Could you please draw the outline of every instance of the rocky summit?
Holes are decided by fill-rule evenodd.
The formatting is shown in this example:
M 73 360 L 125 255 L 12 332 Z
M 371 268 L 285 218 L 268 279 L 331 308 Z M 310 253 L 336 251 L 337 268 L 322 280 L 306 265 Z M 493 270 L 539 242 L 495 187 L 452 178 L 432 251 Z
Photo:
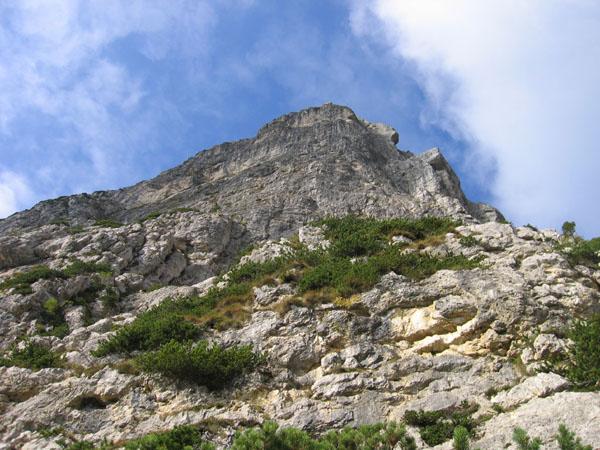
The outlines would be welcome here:
M 307 449 L 535 448 L 536 439 L 544 449 L 600 448 L 600 318 L 600 246 L 572 233 L 510 225 L 495 208 L 467 200 L 455 173 L 437 148 L 418 154 L 398 149 L 399 135 L 392 127 L 363 120 L 347 107 L 329 104 L 283 116 L 262 127 L 254 138 L 218 145 L 151 179 L 126 188 L 48 200 L 0 221 L 0 449 L 178 448 Z M 556 437 L 559 431 L 581 446 L 565 447 Z M 343 438 L 364 446 L 342 447 Z M 263 444 L 279 435 L 279 444 Z

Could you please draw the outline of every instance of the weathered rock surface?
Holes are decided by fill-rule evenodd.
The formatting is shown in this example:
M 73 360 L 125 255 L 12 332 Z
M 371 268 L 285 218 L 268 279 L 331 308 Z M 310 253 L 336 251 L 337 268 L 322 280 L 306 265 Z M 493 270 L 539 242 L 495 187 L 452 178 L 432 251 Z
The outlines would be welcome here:
M 418 156 L 395 149 L 397 137 L 392 129 L 362 121 L 346 108 L 328 105 L 279 118 L 262 129 L 254 139 L 216 146 L 152 180 L 123 190 L 48 201 L 0 223 L 0 281 L 42 263 L 59 270 L 75 259 L 111 265 L 113 274 L 39 280 L 28 294 L 10 288 L 0 292 L 0 352 L 27 336 L 60 353 L 65 368 L 37 370 L 0 367 L 0 448 L 59 448 L 54 437 L 44 437 L 40 430 L 61 427 L 66 436 L 98 442 L 105 439 L 119 442 L 183 424 L 209 424 L 220 429 L 216 442 L 225 446 L 237 427 L 256 425 L 268 418 L 319 433 L 332 428 L 401 419 L 408 409 L 451 410 L 466 400 L 479 405 L 478 415 L 490 419 L 479 427 L 475 448 L 504 449 L 516 425 L 548 440 L 564 422 L 587 443 L 600 448 L 600 393 L 568 393 L 569 384 L 558 375 L 537 373 L 542 359 L 565 351 L 564 330 L 572 317 L 600 311 L 599 270 L 572 267 L 556 249 L 557 233 L 480 220 L 499 217 L 493 209 L 466 201 L 454 174 L 437 150 Z M 428 214 L 451 215 L 467 223 L 429 247 L 411 250 L 437 255 L 454 254 L 484 258 L 480 268 L 469 270 L 442 270 L 419 282 L 391 272 L 369 291 L 353 297 L 351 305 L 328 303 L 313 308 L 288 302 L 296 293 L 293 283 L 280 282 L 254 288 L 250 317 L 240 328 L 211 333 L 210 339 L 225 344 L 249 344 L 266 356 L 266 366 L 219 391 L 145 374 L 120 373 L 122 359 L 116 356 L 97 358 L 90 353 L 119 326 L 133 321 L 136 315 L 169 298 L 201 294 L 228 277 L 216 278 L 248 244 L 255 244 L 244 262 L 263 262 L 287 253 L 299 242 L 312 249 L 329 247 L 321 228 L 304 225 L 313 218 L 353 212 L 383 217 Z M 45 301 L 54 296 L 62 306 L 68 299 L 86 294 L 93 285 L 98 290 L 87 310 L 73 305 L 65 312 L 70 331 L 64 338 L 38 335 Z M 88 219 L 111 217 L 130 222 L 154 210 L 165 212 L 158 217 L 116 228 L 92 226 Z M 82 230 L 47 223 L 59 217 L 87 226 Z M 111 305 L 101 297 L 108 291 L 119 293 Z M 198 211 L 169 210 L 191 206 Z M 411 244 L 392 238 L 399 246 Z

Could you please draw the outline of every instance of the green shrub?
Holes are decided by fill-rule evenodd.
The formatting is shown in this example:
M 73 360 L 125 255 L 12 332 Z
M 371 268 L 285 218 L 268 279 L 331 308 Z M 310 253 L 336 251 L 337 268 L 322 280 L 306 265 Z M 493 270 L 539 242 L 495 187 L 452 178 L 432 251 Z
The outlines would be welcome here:
M 545 370 L 555 372 L 564 376 L 578 388 L 583 389 L 596 389 L 600 388 L 600 314 L 597 314 L 586 320 L 575 320 L 566 334 L 570 341 L 565 355 L 548 360 L 545 365 Z
M 469 450 L 470 448 L 469 440 L 470 436 L 469 435 L 469 431 L 465 427 L 459 426 L 454 428 L 453 435 L 453 450 Z
M 25 348 L 19 349 L 14 348 L 10 353 L 10 357 L 0 358 L 0 366 L 14 366 L 32 369 L 36 371 L 43 368 L 56 367 L 60 367 L 60 361 L 58 355 L 43 345 L 30 341 L 26 343 Z
M 474 247 L 480 245 L 480 241 L 472 235 L 468 235 L 470 236 L 462 236 L 459 240 L 460 245 L 461 245 L 465 247 Z
M 513 431 L 513 441 L 516 443 L 519 450 L 539 450 L 542 442 L 539 438 L 530 438 L 527 432 L 521 428 L 516 427 Z
M 70 224 L 69 220 L 65 218 L 58 218 L 49 222 L 49 224 L 54 225 L 58 225 L 69 226 Z
M 97 226 L 105 228 L 119 228 L 125 225 L 121 223 L 112 219 L 100 219 L 95 221 L 94 226 Z
M 576 227 L 576 223 L 572 221 L 565 221 L 562 226 L 562 230 L 563 236 L 570 238 L 574 237 L 575 235 Z
M 217 389 L 221 388 L 238 376 L 254 368 L 260 362 L 260 356 L 252 352 L 251 346 L 235 346 L 226 348 L 216 344 L 212 345 L 205 341 L 201 341 L 195 344 L 172 341 L 160 347 L 157 351 L 144 353 L 138 357 L 137 361 L 144 371 L 157 372 L 172 378 L 194 382 L 212 389 Z
M 427 217 L 419 219 L 405 219 L 399 218 L 382 220 L 378 219 L 359 217 L 351 215 L 340 218 L 330 217 L 314 223 L 318 225 L 325 225 L 325 237 L 332 242 L 332 255 L 340 257 L 352 257 L 372 255 L 382 249 L 393 236 L 402 235 L 414 240 L 424 239 L 431 236 L 444 234 L 453 230 L 460 223 L 448 218 Z
M 42 335 L 50 335 L 62 338 L 66 336 L 69 332 L 69 327 L 65 320 L 63 308 L 55 297 L 51 297 L 44 302 L 42 306 L 42 311 L 40 317 L 42 323 L 47 326 L 51 327 L 50 332 L 46 329 L 40 330 Z
M 169 431 L 156 433 L 151 433 L 143 437 L 131 441 L 125 444 L 125 450 L 212 450 L 216 449 L 213 445 L 204 441 L 198 428 L 188 425 L 181 425 Z
M 79 441 L 71 444 L 66 447 L 66 450 L 96 450 L 97 448 L 92 442 L 88 441 Z
M 456 270 L 477 268 L 480 264 L 480 259 L 470 260 L 462 255 L 458 255 L 439 257 L 418 253 L 410 253 L 404 254 L 392 245 L 363 261 L 357 261 L 353 263 L 348 259 L 324 256 L 316 265 L 305 270 L 299 280 L 298 285 L 300 293 L 327 287 L 333 287 L 341 297 L 345 297 L 371 289 L 379 280 L 381 276 L 392 271 L 416 280 L 427 278 L 439 270 L 448 269 Z
M 89 263 L 78 260 L 75 260 L 63 270 L 50 269 L 47 265 L 38 265 L 25 272 L 17 273 L 0 284 L 0 290 L 16 287 L 19 293 L 31 293 L 31 285 L 37 281 L 43 279 L 70 278 L 82 274 L 87 274 L 99 272 L 111 272 L 111 267 L 106 264 Z
M 443 443 L 453 438 L 456 428 L 464 428 L 469 434 L 475 428 L 476 424 L 471 415 L 478 410 L 478 405 L 471 405 L 464 401 L 459 407 L 452 411 L 445 412 L 441 411 L 421 411 L 409 410 L 405 412 L 404 419 L 407 424 L 418 427 L 422 440 L 429 445 L 434 446 Z
M 115 307 L 120 299 L 120 295 L 118 290 L 112 287 L 107 287 L 104 292 L 99 298 L 103 306 L 107 309 L 111 309 Z
M 112 272 L 110 265 L 103 263 L 98 263 L 86 262 L 76 259 L 64 269 L 62 271 L 63 277 L 71 278 L 79 275 L 106 272 Z
M 212 288 L 202 297 L 188 297 L 175 300 L 168 299 L 148 311 L 138 315 L 134 321 L 122 327 L 111 337 L 106 341 L 102 342 L 93 354 L 97 356 L 104 356 L 111 353 L 129 353 L 135 351 L 145 351 L 158 349 L 162 345 L 172 340 L 183 342 L 201 337 L 203 327 L 225 328 L 239 325 L 249 314 L 242 308 L 252 300 L 252 290 L 249 283 L 239 284 L 231 284 L 222 289 Z
M 158 211 L 153 211 L 155 212 L 151 212 L 145 216 L 140 219 L 139 222 L 142 223 L 146 221 L 155 219 L 161 216 L 162 214 L 162 212 Z
M 592 450 L 592 445 L 582 445 L 580 438 L 575 437 L 575 433 L 571 432 L 564 424 L 559 424 L 559 431 L 556 437 L 557 443 L 559 444 L 560 450 Z
M 573 243 L 565 244 L 567 250 L 562 250 L 565 256 L 572 265 L 582 265 L 596 269 L 599 267 L 600 261 L 600 236 L 589 240 L 585 240 L 577 238 Z
M 444 413 L 441 411 L 425 411 L 421 410 L 417 411 L 413 410 L 407 410 L 404 415 L 404 421 L 409 425 L 419 427 L 423 427 L 436 424 L 440 420 L 444 418 Z
M 174 314 L 160 315 L 155 313 L 155 309 L 148 312 L 143 313 L 136 318 L 133 322 L 117 330 L 116 334 L 111 337 L 106 341 L 101 342 L 93 354 L 96 356 L 105 356 L 111 353 L 129 353 L 135 351 L 144 351 L 157 349 L 162 345 L 174 340 L 182 342 L 198 338 L 201 334 L 201 329 L 190 322 L 182 319 L 181 316 Z
M 99 444 L 95 444 L 89 441 L 79 441 L 73 442 L 68 445 L 63 440 L 56 442 L 65 450 L 113 450 L 117 448 L 116 446 L 109 442 L 105 440 Z M 178 448 L 183 449 L 183 446 Z
M 26 272 L 17 273 L 0 284 L 0 290 L 8 289 L 15 287 L 25 293 L 31 293 L 31 289 L 30 286 L 37 281 L 43 279 L 51 279 L 64 277 L 64 274 L 60 271 L 52 269 L 45 265 L 39 265 L 33 267 Z
M 286 265 L 288 258 L 283 256 L 262 263 L 250 262 L 235 267 L 228 272 L 228 278 L 231 283 L 257 282 L 267 275 L 271 275 L 276 273 Z
M 70 226 L 67 230 L 68 234 L 75 235 L 75 234 L 79 234 L 85 231 L 85 228 L 81 225 L 73 225 L 75 226 Z
M 274 422 L 265 422 L 262 427 L 247 430 L 241 433 L 237 433 L 230 450 L 390 450 L 397 448 L 404 450 L 416 450 L 414 439 L 407 434 L 404 427 L 395 423 L 368 425 L 364 425 L 357 428 L 347 428 L 329 432 L 322 437 L 317 439 L 311 437 L 307 432 L 294 428 L 279 428 Z

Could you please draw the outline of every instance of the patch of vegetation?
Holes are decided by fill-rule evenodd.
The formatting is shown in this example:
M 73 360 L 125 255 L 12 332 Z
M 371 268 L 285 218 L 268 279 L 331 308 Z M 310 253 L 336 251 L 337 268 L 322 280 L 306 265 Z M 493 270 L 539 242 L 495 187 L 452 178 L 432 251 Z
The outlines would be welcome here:
M 44 302 L 42 306 L 42 310 L 40 319 L 43 324 L 39 330 L 41 335 L 47 335 L 54 336 L 62 338 L 69 334 L 69 327 L 65 320 L 63 308 L 55 297 L 51 297 Z M 46 329 L 50 326 L 50 330 Z
M 10 352 L 9 356 L 0 358 L 0 366 L 14 366 L 31 369 L 36 371 L 43 368 L 54 367 L 60 367 L 60 363 L 59 356 L 43 345 L 30 341 L 28 341 L 22 349 L 13 348 Z
M 308 268 L 304 273 L 298 284 L 301 293 L 327 287 L 333 288 L 339 296 L 346 297 L 365 291 L 373 287 L 379 280 L 381 276 L 392 271 L 405 276 L 414 280 L 420 280 L 428 277 L 441 269 L 471 269 L 479 266 L 480 259 L 469 259 L 462 255 L 452 255 L 440 257 L 415 252 L 411 253 L 403 253 L 391 246 L 389 246 L 382 251 L 364 260 L 353 262 L 348 259 L 325 256 L 313 267 Z
M 104 291 L 104 293 L 100 296 L 99 300 L 100 300 L 104 308 L 108 310 L 115 308 L 120 300 L 120 296 L 119 292 L 116 288 L 112 287 L 107 287 Z
M 67 444 L 63 439 L 57 443 L 65 450 L 112 450 L 117 448 L 116 446 L 106 440 L 99 444 L 95 444 L 89 441 L 77 441 Z M 184 447 L 178 447 L 178 450 L 188 450 Z
M 131 323 L 117 330 L 116 334 L 107 340 L 102 342 L 93 354 L 99 357 L 114 353 L 129 353 L 135 351 L 145 351 L 157 349 L 162 345 L 174 340 L 182 342 L 198 338 L 201 334 L 201 329 L 192 323 L 185 320 L 178 314 L 161 314 L 173 302 L 167 301 L 147 312 L 141 314 Z
M 449 218 L 427 217 L 415 220 L 398 218 L 381 220 L 350 215 L 342 218 L 329 217 L 313 224 L 319 226 L 325 226 L 325 237 L 332 243 L 331 256 L 348 257 L 369 256 L 377 253 L 388 245 L 393 236 L 404 236 L 412 240 L 421 240 L 432 236 L 445 234 L 454 230 L 460 223 Z
M 565 377 L 579 389 L 586 390 L 595 390 L 600 389 L 600 314 L 597 314 L 586 320 L 574 320 L 570 328 L 567 333 L 567 337 L 570 342 L 567 347 L 566 354 L 547 360 L 543 370 L 557 373 Z
M 294 428 L 279 428 L 274 422 L 265 422 L 262 427 L 247 430 L 238 434 L 237 433 L 230 450 L 253 450 L 258 449 L 271 450 L 390 450 L 397 448 L 404 450 L 413 450 L 417 448 L 413 438 L 408 435 L 403 425 L 392 423 L 386 424 L 365 425 L 357 428 L 346 428 L 336 431 L 331 431 L 320 438 L 313 438 L 307 432 Z
M 71 278 L 80 275 L 84 274 L 101 273 L 111 273 L 112 270 L 110 265 L 105 263 L 100 263 L 86 262 L 76 259 L 64 269 L 62 271 L 62 276 L 67 278 Z
M 572 265 L 583 265 L 591 268 L 598 269 L 600 264 L 600 236 L 589 240 L 585 240 L 580 238 L 575 238 L 572 243 L 566 244 L 567 246 L 563 251 L 563 253 Z
M 459 240 L 460 245 L 461 245 L 465 247 L 474 247 L 480 245 L 480 244 L 479 240 L 472 235 L 468 235 L 470 236 L 462 236 Z
M 516 444 L 519 450 L 539 450 L 542 442 L 540 438 L 531 438 L 525 430 L 518 427 L 513 430 L 513 440 Z
M 38 265 L 25 272 L 18 273 L 0 283 L 0 290 L 12 288 L 16 288 L 18 293 L 32 293 L 31 284 L 43 279 L 70 278 L 82 274 L 88 274 L 100 272 L 110 272 L 111 268 L 108 264 L 104 264 L 85 262 L 79 260 L 75 260 L 63 270 L 50 269 L 47 265 Z
M 125 450 L 194 450 L 212 450 L 216 449 L 213 445 L 203 440 L 199 428 L 188 425 L 182 425 L 169 431 L 156 433 L 151 433 L 138 439 L 133 440 L 125 444 Z
M 558 245 L 558 249 L 567 259 L 573 265 L 583 265 L 595 269 L 600 268 L 600 237 L 593 238 L 589 240 L 585 240 L 576 234 L 576 226 L 575 222 L 565 222 L 562 227 L 563 238 L 562 242 Z
M 568 238 L 572 238 L 575 236 L 576 228 L 576 223 L 572 221 L 565 221 L 562 225 L 562 232 L 563 236 Z
M 59 218 L 49 222 L 49 224 L 54 225 L 56 225 L 69 226 L 70 224 L 69 220 L 64 218 Z
M 557 442 L 559 445 L 560 450 L 592 450 L 592 446 L 582 444 L 580 438 L 576 437 L 575 433 L 571 432 L 564 424 L 559 424 L 559 431 L 556 437 Z
M 95 221 L 94 226 L 96 226 L 104 228 L 119 228 L 123 226 L 124 226 L 124 224 L 120 222 L 116 221 L 112 219 L 100 219 Z
M 41 436 L 45 438 L 49 438 L 63 434 L 64 430 L 64 428 L 60 427 L 44 427 L 37 429 L 37 431 Z
M 154 211 L 152 212 L 151 212 L 139 220 L 140 223 L 143 223 L 149 220 L 152 220 L 157 218 L 161 216 L 163 213 L 159 211 Z
M 31 285 L 37 281 L 43 279 L 53 279 L 59 277 L 64 277 L 63 272 L 52 269 L 45 265 L 38 265 L 25 272 L 18 273 L 0 283 L 0 290 L 12 288 L 17 288 L 18 291 L 23 292 L 31 293 Z
M 449 412 L 437 411 L 409 410 L 405 412 L 404 419 L 407 424 L 418 427 L 422 440 L 430 446 L 439 445 L 453 438 L 455 430 L 458 426 L 466 429 L 469 434 L 474 430 L 476 423 L 471 415 L 478 410 L 478 405 L 470 405 L 464 401 L 459 408 Z
M 158 350 L 144 353 L 137 358 L 137 362 L 144 371 L 160 373 L 171 378 L 193 382 L 207 387 L 214 390 L 222 388 L 235 378 L 253 369 L 261 360 L 260 355 L 254 353 L 250 345 L 225 347 L 215 344 L 211 345 L 206 341 L 201 341 L 195 344 L 172 341 L 162 346 Z
M 199 212 L 198 210 L 194 208 L 184 207 L 179 207 L 181 208 L 176 208 L 170 211 L 169 213 L 178 213 L 195 212 Z
M 470 450 L 470 433 L 465 427 L 459 426 L 454 429 L 453 434 L 453 450 Z
M 69 234 L 73 235 L 81 233 L 85 231 L 85 229 L 83 226 L 79 225 L 75 225 L 68 228 L 67 231 Z

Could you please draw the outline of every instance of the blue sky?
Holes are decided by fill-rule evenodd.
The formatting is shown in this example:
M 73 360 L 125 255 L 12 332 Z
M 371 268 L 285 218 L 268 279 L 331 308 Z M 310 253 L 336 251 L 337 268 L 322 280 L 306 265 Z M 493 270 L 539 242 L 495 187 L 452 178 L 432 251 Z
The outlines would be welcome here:
M 353 1 L 149 0 L 45 0 L 0 2 L 0 218 L 43 199 L 78 192 L 122 187 L 153 176 L 212 145 L 254 135 L 262 124 L 284 113 L 329 101 L 348 105 L 367 120 L 386 122 L 399 130 L 400 148 L 419 152 L 438 145 L 457 170 L 469 198 L 493 203 L 516 223 L 558 227 L 564 220 L 573 219 L 584 234 L 600 234 L 600 209 L 595 206 L 600 190 L 595 176 L 600 160 L 597 148 L 600 89 L 600 6 L 588 0 L 533 0 L 525 6 L 516 0 L 457 0 L 451 4 L 442 0 Z

